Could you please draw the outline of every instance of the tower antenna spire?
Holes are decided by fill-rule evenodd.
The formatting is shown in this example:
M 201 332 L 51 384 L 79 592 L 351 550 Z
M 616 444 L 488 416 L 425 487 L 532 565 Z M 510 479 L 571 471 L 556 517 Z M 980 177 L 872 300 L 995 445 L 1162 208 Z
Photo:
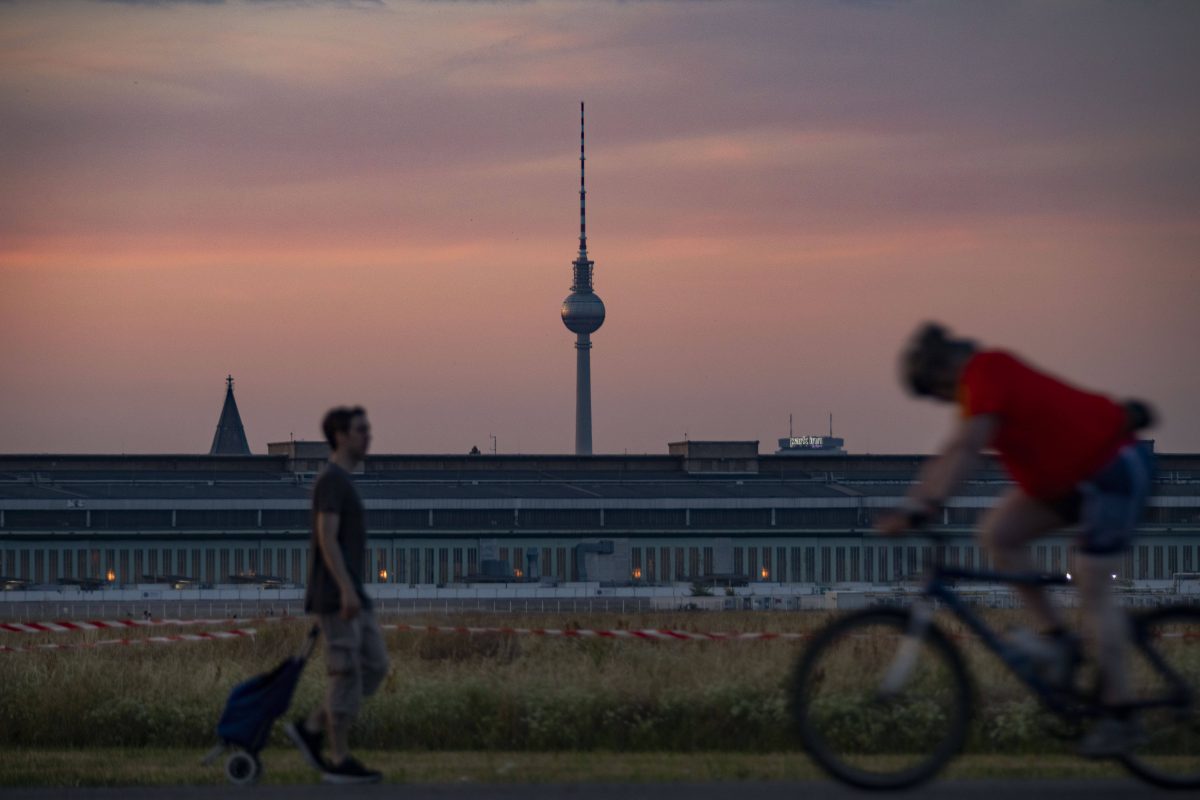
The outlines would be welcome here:
M 580 159 L 580 222 L 579 251 L 582 258 L 586 259 L 587 246 L 586 235 L 586 199 L 585 176 L 585 129 L 584 102 L 581 100 Z

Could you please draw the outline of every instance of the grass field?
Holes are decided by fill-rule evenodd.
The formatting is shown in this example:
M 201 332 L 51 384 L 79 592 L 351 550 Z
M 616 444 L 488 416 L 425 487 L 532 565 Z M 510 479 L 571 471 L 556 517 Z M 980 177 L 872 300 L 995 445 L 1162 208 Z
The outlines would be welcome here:
M 793 777 L 808 769 L 789 726 L 787 680 L 803 642 L 655 642 L 554 639 L 485 635 L 389 633 L 392 670 L 379 694 L 367 701 L 352 740 L 359 749 L 378 751 L 398 780 L 436 780 L 461 767 L 469 780 L 491 780 L 504 763 L 539 765 L 513 768 L 519 775 L 560 775 L 591 763 L 599 780 L 612 770 L 631 770 L 633 778 L 664 779 L 719 769 L 719 777 Z M 200 780 L 191 762 L 214 741 L 214 726 L 232 685 L 279 662 L 302 643 L 307 625 L 298 622 L 264 625 L 253 640 L 0 655 L 0 782 L 17 783 L 38 763 L 55 762 L 64 775 L 88 774 L 87 760 L 127 748 L 153 748 L 155 771 Z M 1053 734 L 1032 699 L 980 645 L 962 640 L 979 690 L 978 710 L 966 750 L 985 759 L 965 762 L 978 771 L 1030 763 L 1022 755 L 1067 756 L 1071 745 Z M 729 613 L 505 617 L 504 624 L 530 627 L 639 628 L 810 631 L 828 621 L 826 613 Z M 319 655 L 305 672 L 294 704 L 300 710 L 312 708 L 320 697 L 324 669 Z M 496 625 L 495 616 L 464 614 L 420 620 L 429 624 Z M 112 638 L 113 632 L 19 637 L 16 643 Z M 1022 622 L 1021 612 L 991 612 L 992 622 L 1002 628 Z M 280 775 L 292 775 L 291 752 L 280 754 Z M 1073 759 L 1048 760 L 1070 765 L 1094 775 L 1094 768 Z M 278 729 L 272 744 L 287 746 Z M 124 773 L 113 781 L 136 779 Z
M 800 753 L 617 753 L 609 751 L 526 752 L 392 751 L 366 750 L 358 753 L 365 763 L 382 770 L 390 783 L 519 783 L 785 781 L 809 780 L 823 777 L 813 764 Z M 220 763 L 202 768 L 200 750 L 148 748 L 92 748 L 81 750 L 15 749 L 0 750 L 0 786 L 114 786 L 222 784 L 226 782 Z M 1015 756 L 967 756 L 952 763 L 944 775 L 948 778 L 1118 778 L 1126 775 L 1119 767 L 1059 755 L 1033 760 Z M 272 748 L 261 754 L 264 767 L 263 783 L 291 784 L 317 782 L 317 776 L 292 749 Z

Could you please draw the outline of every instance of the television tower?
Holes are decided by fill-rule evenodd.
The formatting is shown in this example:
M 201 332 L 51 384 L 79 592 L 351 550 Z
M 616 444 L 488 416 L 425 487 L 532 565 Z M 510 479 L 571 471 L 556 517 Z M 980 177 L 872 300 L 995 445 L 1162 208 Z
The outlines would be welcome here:
M 593 290 L 593 261 L 588 259 L 586 233 L 585 142 L 584 137 L 584 103 L 581 102 L 580 187 L 580 226 L 578 255 L 573 264 L 573 281 L 571 292 L 562 304 L 561 314 L 564 325 L 576 335 L 576 426 L 575 455 L 592 455 L 590 357 L 591 344 L 590 335 L 600 328 L 605 318 L 605 306 Z

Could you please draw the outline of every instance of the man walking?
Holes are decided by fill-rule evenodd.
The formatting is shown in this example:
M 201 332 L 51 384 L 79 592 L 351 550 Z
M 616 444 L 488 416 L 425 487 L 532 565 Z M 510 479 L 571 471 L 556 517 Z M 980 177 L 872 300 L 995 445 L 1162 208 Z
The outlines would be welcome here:
M 339 407 L 328 411 L 323 421 L 323 432 L 332 450 L 329 461 L 314 484 L 312 495 L 312 532 L 305 611 L 316 616 L 324 640 L 327 669 L 327 693 L 325 702 L 308 716 L 286 724 L 284 729 L 309 764 L 321 772 L 324 782 L 346 784 L 379 782 L 382 773 L 367 768 L 349 754 L 348 731 L 360 708 L 362 698 L 376 692 L 387 672 L 388 662 L 383 636 L 363 587 L 366 536 L 364 507 L 352 479 L 352 471 L 364 460 L 370 443 L 370 426 L 362 407 Z M 327 762 L 320 754 L 326 731 L 330 740 L 330 757 Z

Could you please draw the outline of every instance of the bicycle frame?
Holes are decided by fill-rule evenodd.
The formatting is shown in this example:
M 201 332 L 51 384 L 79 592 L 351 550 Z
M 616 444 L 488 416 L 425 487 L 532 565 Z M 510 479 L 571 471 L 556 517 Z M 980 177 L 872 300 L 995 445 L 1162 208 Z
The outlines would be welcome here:
M 1075 692 L 1058 690 L 1041 680 L 1034 670 L 1024 669 L 1025 655 L 1010 645 L 968 606 L 955 591 L 952 580 L 972 580 L 1015 585 L 1047 586 L 1069 584 L 1067 576 L 1036 573 L 1005 573 L 983 570 L 968 570 L 936 563 L 930 565 L 931 571 L 922 593 L 922 598 L 939 602 L 977 636 L 1039 700 L 1049 710 L 1067 719 L 1095 717 L 1103 713 L 1098 703 Z M 1137 641 L 1131 643 L 1142 650 L 1156 670 L 1178 691 L 1182 691 L 1186 702 L 1187 688 L 1179 678 L 1145 642 Z M 1142 709 L 1177 705 L 1181 698 L 1177 697 L 1138 701 L 1131 704 L 1131 708 Z M 928 624 L 932 614 L 918 614 L 913 617 L 917 626 Z

